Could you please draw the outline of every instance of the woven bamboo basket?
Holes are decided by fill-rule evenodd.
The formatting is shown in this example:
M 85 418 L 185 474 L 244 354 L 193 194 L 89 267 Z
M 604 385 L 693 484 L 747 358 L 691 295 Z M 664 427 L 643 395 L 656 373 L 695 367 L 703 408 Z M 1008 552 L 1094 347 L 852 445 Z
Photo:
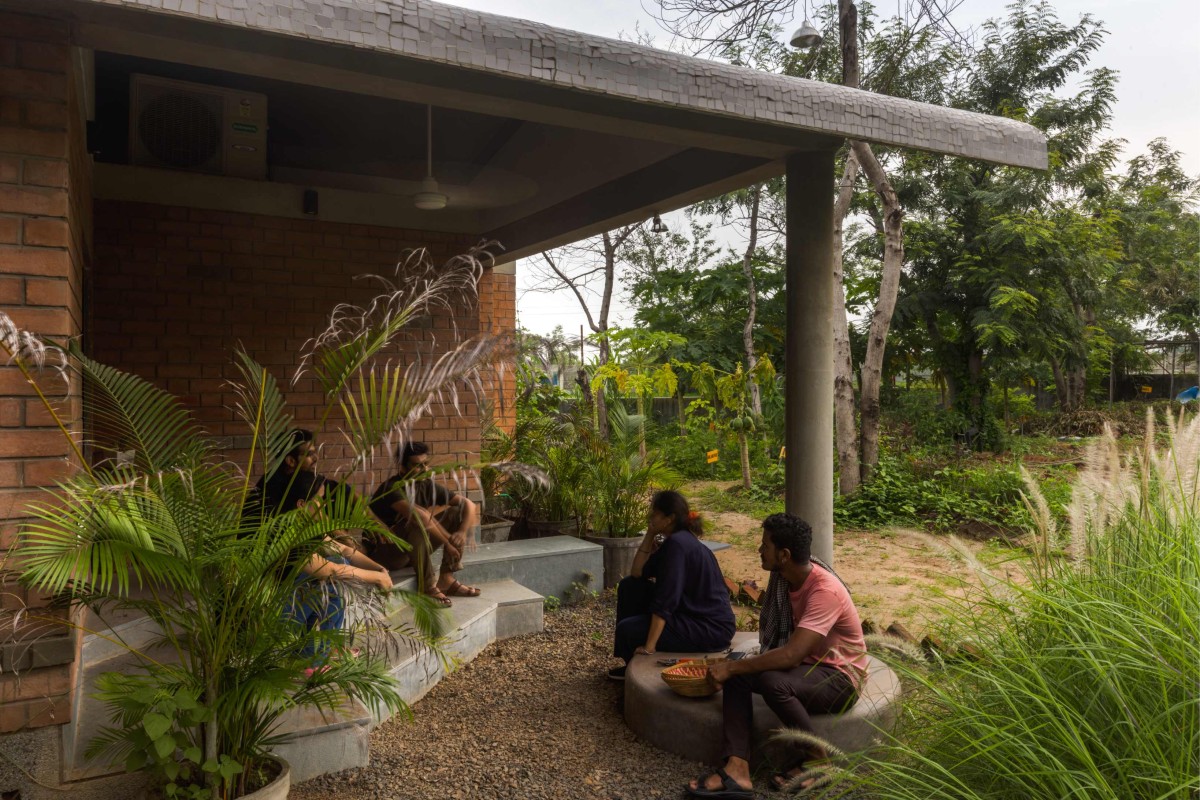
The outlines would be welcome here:
M 660 674 L 662 678 L 673 691 L 685 697 L 705 697 L 713 695 L 719 690 L 707 682 L 706 675 L 708 666 L 725 660 L 724 657 L 713 658 L 681 659 L 678 664 L 664 668 Z

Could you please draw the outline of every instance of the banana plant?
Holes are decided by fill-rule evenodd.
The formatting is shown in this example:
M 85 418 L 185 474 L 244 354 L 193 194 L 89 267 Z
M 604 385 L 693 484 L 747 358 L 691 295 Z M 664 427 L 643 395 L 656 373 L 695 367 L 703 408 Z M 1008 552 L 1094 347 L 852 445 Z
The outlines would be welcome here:
M 598 366 L 594 371 L 591 383 L 593 392 L 611 381 L 620 396 L 634 397 L 640 422 L 640 456 L 646 458 L 645 434 L 646 398 L 656 396 L 673 396 L 678 388 L 678 379 L 670 361 L 664 360 L 667 353 L 673 348 L 686 344 L 686 339 L 679 335 L 665 332 L 636 329 L 609 329 L 591 337 L 594 341 L 605 340 L 609 343 L 610 357 L 608 362 Z

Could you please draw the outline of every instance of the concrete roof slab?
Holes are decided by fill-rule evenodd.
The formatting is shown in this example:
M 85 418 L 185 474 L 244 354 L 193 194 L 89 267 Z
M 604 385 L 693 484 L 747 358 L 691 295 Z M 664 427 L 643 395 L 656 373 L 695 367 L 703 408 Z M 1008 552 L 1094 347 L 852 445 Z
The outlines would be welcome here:
M 1038 130 L 1024 123 L 698 59 L 639 45 L 421 0 L 137 0 L 76 0 L 77 4 L 139 10 L 317 42 L 388 53 L 410 59 L 502 76 L 561 91 L 686 112 L 681 122 L 698 112 L 748 124 L 747 138 L 756 138 L 752 128 L 792 130 L 804 140 L 814 134 L 863 140 L 1031 168 L 1047 167 L 1046 139 Z

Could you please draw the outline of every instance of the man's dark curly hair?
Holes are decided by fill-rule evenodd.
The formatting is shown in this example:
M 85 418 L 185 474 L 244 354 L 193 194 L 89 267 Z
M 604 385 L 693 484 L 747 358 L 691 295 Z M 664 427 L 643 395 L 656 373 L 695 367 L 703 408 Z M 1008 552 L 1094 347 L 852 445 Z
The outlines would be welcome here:
M 786 549 L 790 552 L 792 561 L 797 564 L 809 563 L 811 557 L 812 535 L 811 526 L 803 519 L 787 512 L 770 515 L 764 520 L 763 527 L 774 547 L 778 550 Z

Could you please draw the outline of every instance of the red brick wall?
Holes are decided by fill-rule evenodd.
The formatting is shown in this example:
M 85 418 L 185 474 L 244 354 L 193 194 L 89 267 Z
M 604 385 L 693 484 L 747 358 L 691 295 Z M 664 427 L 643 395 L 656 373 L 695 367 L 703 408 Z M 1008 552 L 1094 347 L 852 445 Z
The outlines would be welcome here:
M 237 376 L 232 354 L 238 342 L 280 381 L 297 424 L 317 429 L 325 401 L 311 377 L 290 385 L 304 342 L 322 330 L 335 303 L 365 303 L 372 295 L 372 286 L 354 278 L 367 273 L 389 275 L 407 247 L 426 246 L 436 263 L 467 248 L 462 238 L 397 229 L 120 202 L 95 202 L 95 262 L 90 345 L 97 359 L 145 377 L 180 397 L 212 435 L 221 437 L 233 462 L 245 463 L 248 429 L 234 414 L 236 398 L 227 384 Z M 461 414 L 443 406 L 418 427 L 418 434 L 433 445 L 438 459 L 477 460 L 479 447 L 478 406 L 468 395 L 460 396 Z M 444 351 L 453 337 L 451 318 L 443 314 L 406 333 L 403 346 L 392 356 L 406 363 Z M 338 432 L 340 416 L 334 415 L 317 431 L 322 448 L 321 472 L 331 474 L 348 453 Z M 479 308 L 460 307 L 454 322 L 463 337 L 479 332 Z M 374 469 L 356 478 L 360 488 L 369 489 L 388 476 L 389 459 L 379 458 Z
M 516 329 L 516 300 L 515 295 L 516 275 L 488 272 L 480 288 L 481 324 L 485 330 L 497 335 L 511 334 Z M 492 374 L 489 396 L 493 419 L 499 427 L 510 433 L 514 430 L 516 420 L 515 401 L 516 392 L 515 363 L 510 357 L 499 364 Z
M 24 15 L 0 13 L 0 309 L 25 329 L 53 337 L 77 336 L 82 330 L 82 279 L 90 246 L 91 168 L 86 149 L 80 99 L 71 64 L 67 23 Z M 0 586 L 0 732 L 67 722 L 70 711 L 69 687 L 77 638 L 58 626 L 38 622 L 38 618 L 58 615 L 45 609 L 46 598 L 30 596 L 9 582 Z M 68 445 L 49 414 L 15 367 L 0 367 L 0 552 L 5 557 L 29 501 L 46 499 L 43 489 L 72 471 Z M 55 400 L 56 411 L 70 428 L 79 429 L 78 385 L 67 394 L 59 380 L 44 377 L 39 383 Z M 13 628 L 11 614 L 20 607 L 29 607 L 25 623 Z M 19 568 L 19 558 L 11 558 L 6 567 Z

